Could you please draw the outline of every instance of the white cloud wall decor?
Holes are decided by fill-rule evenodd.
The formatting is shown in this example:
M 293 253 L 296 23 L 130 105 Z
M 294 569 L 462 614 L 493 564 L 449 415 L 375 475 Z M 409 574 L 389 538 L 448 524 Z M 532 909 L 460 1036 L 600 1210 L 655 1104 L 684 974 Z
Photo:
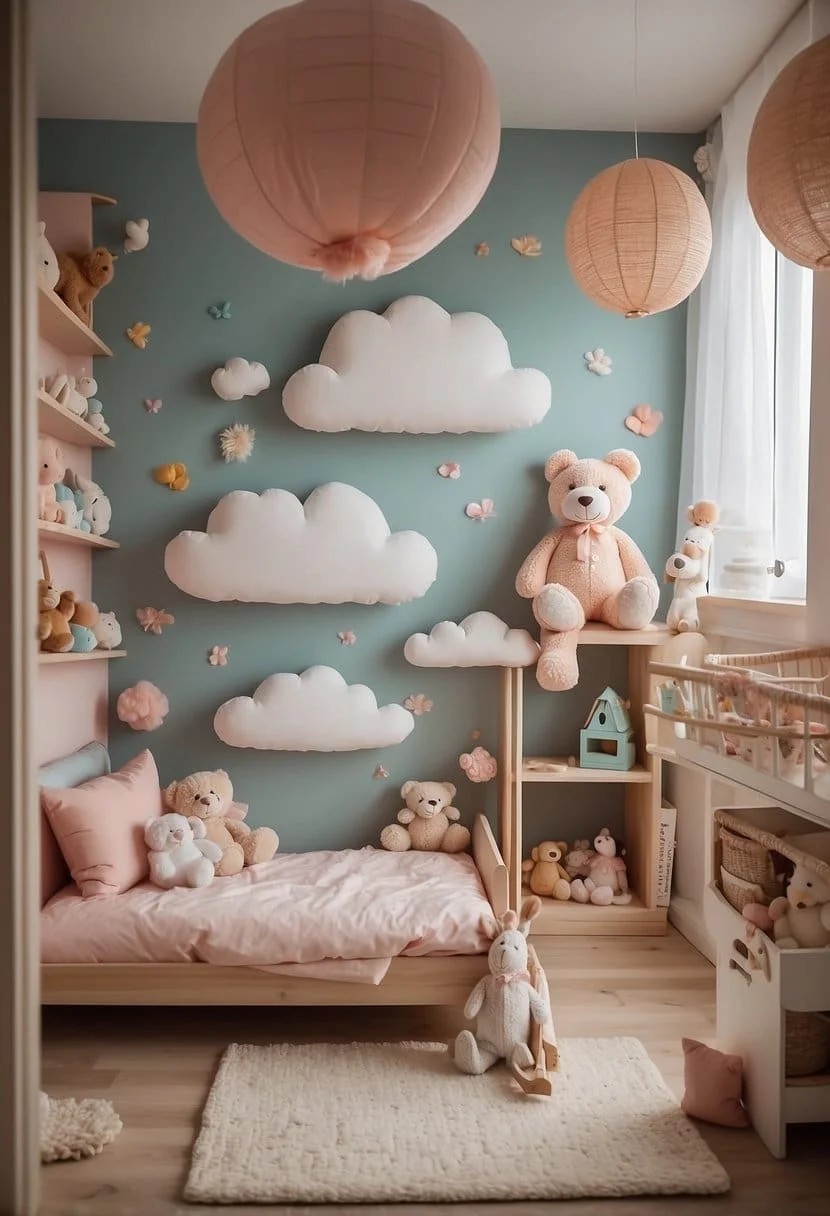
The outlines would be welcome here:
M 401 743 L 414 729 L 414 716 L 401 706 L 394 704 L 379 707 L 374 693 L 366 685 L 347 685 L 341 674 L 329 666 L 313 666 L 301 674 L 281 673 L 269 676 L 259 685 L 252 697 L 236 697 L 220 706 L 214 717 L 214 729 L 220 740 L 233 747 L 265 750 L 335 752 L 380 748 Z
M 241 357 L 232 357 L 221 367 L 216 369 L 211 376 L 211 384 L 217 396 L 226 401 L 237 401 L 247 396 L 256 396 L 270 386 L 270 376 L 264 365 L 258 362 L 251 362 Z
M 284 489 L 269 489 L 259 495 L 246 491 L 234 491 L 221 498 L 208 518 L 206 532 L 184 531 L 166 545 L 164 568 L 171 582 L 190 595 L 204 600 L 283 604 L 294 603 L 402 603 L 422 596 L 437 578 L 437 554 L 426 537 L 414 531 L 392 533 L 381 509 L 371 498 L 353 486 L 334 482 L 315 488 L 304 504 L 293 494 Z
M 411 664 L 421 667 L 522 667 L 535 663 L 539 654 L 539 645 L 526 630 L 512 628 L 491 612 L 481 611 L 468 616 L 459 623 L 444 620 L 435 625 L 428 634 L 418 633 L 411 635 L 405 643 L 404 656 Z
M 471 312 L 452 315 L 427 297 L 407 296 L 393 303 L 383 315 L 361 310 L 343 315 L 330 330 L 318 362 L 300 369 L 288 380 L 283 392 L 283 405 L 288 418 L 305 429 L 327 432 L 354 430 L 419 434 L 482 432 L 499 432 L 529 427 L 541 421 L 551 405 L 551 385 L 546 375 L 537 369 L 513 368 L 506 338 L 496 325 L 484 315 Z

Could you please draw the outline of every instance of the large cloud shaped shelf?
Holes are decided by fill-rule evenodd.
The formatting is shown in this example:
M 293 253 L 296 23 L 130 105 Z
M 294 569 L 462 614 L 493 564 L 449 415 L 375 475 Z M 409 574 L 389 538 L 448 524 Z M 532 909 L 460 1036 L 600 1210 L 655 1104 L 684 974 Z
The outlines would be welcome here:
M 532 426 L 543 420 L 551 405 L 551 384 L 542 370 L 513 367 L 506 338 L 496 325 L 484 315 L 471 312 L 452 315 L 427 297 L 411 296 L 396 300 L 383 315 L 361 310 L 347 313 L 333 325 L 317 362 L 292 374 L 283 391 L 283 408 L 296 425 L 319 432 L 364 431 L 421 434 L 507 431 Z
M 167 575 L 177 587 L 194 597 L 216 602 L 229 601 L 282 604 L 295 603 L 400 603 L 421 597 L 436 579 L 438 557 L 426 537 L 414 531 L 392 533 L 380 508 L 370 497 L 351 485 L 334 482 L 315 488 L 304 504 L 293 494 L 283 489 L 269 489 L 260 494 L 238 490 L 225 495 L 211 512 L 205 532 L 184 531 L 166 546 L 164 564 Z

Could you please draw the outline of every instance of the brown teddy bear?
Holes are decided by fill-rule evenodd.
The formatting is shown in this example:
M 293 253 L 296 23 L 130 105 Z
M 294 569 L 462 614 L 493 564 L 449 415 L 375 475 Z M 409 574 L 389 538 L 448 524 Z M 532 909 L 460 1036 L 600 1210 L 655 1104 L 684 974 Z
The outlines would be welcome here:
M 522 872 L 525 881 L 533 893 L 540 896 L 551 897 L 563 901 L 570 900 L 571 885 L 568 873 L 560 860 L 567 851 L 567 842 L 546 840 L 532 849 L 531 858 L 522 862 Z
M 55 290 L 74 314 L 86 324 L 90 325 L 91 305 L 102 288 L 112 282 L 116 257 L 103 247 L 97 247 L 85 254 L 64 253 L 59 255 L 58 262 L 60 275 Z
M 449 804 L 456 793 L 456 787 L 451 783 L 408 780 L 401 786 L 401 795 L 407 805 L 397 814 L 397 823 L 385 827 L 381 834 L 381 846 L 390 851 L 416 850 L 455 853 L 467 850 L 471 841 L 468 828 L 456 822 L 460 817 L 460 811 Z
M 219 845 L 222 850 L 222 858 L 215 866 L 215 876 L 228 876 L 238 874 L 244 867 L 271 860 L 278 850 L 279 838 L 270 827 L 251 828 L 233 815 L 234 807 L 232 782 L 225 770 L 197 771 L 179 781 L 172 781 L 164 790 L 164 801 L 169 809 L 187 817 L 197 817 L 204 822 L 207 839 Z
M 38 609 L 39 613 L 38 636 L 41 650 L 50 653 L 64 653 L 73 649 L 74 640 L 69 624 L 75 612 L 75 597 L 73 592 L 69 591 L 60 592 L 54 587 L 45 554 L 40 554 L 43 576 L 38 583 Z

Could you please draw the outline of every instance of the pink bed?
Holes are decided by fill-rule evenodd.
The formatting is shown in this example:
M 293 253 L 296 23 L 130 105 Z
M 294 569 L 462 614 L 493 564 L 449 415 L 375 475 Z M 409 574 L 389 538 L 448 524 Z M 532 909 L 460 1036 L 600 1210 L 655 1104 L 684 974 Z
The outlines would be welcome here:
M 54 964 L 207 962 L 216 965 L 265 968 L 286 974 L 379 984 L 393 956 L 472 955 L 486 951 L 489 944 L 480 922 L 493 913 L 471 856 L 408 852 L 397 854 L 367 847 L 362 849 L 278 855 L 274 860 L 197 890 L 181 888 L 165 891 L 145 882 L 123 894 L 103 899 L 82 899 L 73 883 L 50 898 L 41 913 L 41 961 Z

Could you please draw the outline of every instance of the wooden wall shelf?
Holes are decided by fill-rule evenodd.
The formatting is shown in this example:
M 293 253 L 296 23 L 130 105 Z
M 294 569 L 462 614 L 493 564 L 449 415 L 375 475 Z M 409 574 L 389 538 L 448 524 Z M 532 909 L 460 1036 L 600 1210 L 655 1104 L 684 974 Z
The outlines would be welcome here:
M 64 653 L 55 653 L 41 652 L 38 656 L 38 662 L 43 665 L 62 664 L 77 662 L 108 660 L 125 657 L 127 652 L 123 650 L 106 650 L 99 649 L 86 653 L 76 653 L 71 651 Z
M 114 442 L 108 435 L 104 435 L 57 401 L 43 389 L 38 389 L 38 428 L 40 432 L 63 442 L 80 446 L 94 448 L 114 448 Z
M 39 336 L 66 354 L 94 357 L 99 356 L 112 356 L 113 352 L 95 333 L 78 318 L 56 294 L 38 284 Z
M 657 647 L 677 635 L 663 623 L 656 623 L 639 630 L 619 630 L 597 622 L 589 622 L 579 633 L 579 645 L 595 645 L 642 646 Z
M 650 783 L 652 779 L 651 773 L 642 764 L 635 764 L 630 770 L 615 770 L 584 768 L 577 766 L 568 766 L 566 771 L 552 771 L 534 767 L 537 764 L 548 764 L 567 765 L 567 757 L 524 757 L 521 772 L 522 782 L 607 783 Z
M 83 545 L 91 548 L 116 549 L 120 547 L 119 543 L 105 536 L 99 536 L 73 529 L 61 524 L 43 521 L 38 522 L 38 541 L 59 540 L 63 542 Z

